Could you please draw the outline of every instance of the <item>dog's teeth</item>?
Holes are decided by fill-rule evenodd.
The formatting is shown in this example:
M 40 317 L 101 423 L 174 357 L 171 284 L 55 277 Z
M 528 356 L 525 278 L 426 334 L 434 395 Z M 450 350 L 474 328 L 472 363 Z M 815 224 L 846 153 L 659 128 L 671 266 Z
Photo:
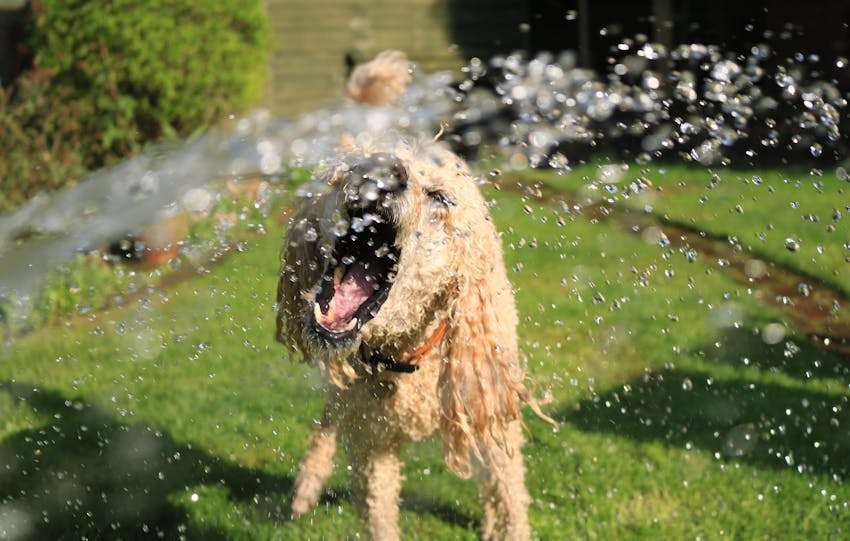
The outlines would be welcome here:
M 349 331 L 355 328 L 358 322 L 358 318 L 354 317 L 346 326 L 344 330 Z
M 337 266 L 334 272 L 334 287 L 338 286 L 341 282 L 343 278 L 344 272 L 344 267 L 342 266 Z
M 317 321 L 321 321 L 322 317 L 321 309 L 319 303 L 315 301 L 314 306 L 314 316 L 316 320 Z

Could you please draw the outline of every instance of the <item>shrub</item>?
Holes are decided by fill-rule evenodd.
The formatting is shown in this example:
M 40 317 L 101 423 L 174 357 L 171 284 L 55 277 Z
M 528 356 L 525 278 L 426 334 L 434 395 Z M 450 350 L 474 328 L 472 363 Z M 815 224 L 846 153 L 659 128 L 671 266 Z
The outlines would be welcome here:
M 18 80 L 13 101 L 11 91 L 0 89 L 0 139 L 3 143 L 3 152 L 0 158 L 0 211 L 16 206 L 39 191 L 57 188 L 82 175 L 85 170 L 79 149 L 82 137 L 81 118 L 91 113 L 91 106 L 83 102 L 67 100 L 67 91 L 54 91 L 50 86 L 51 75 L 45 71 L 33 70 Z
M 262 0 L 41 0 L 33 2 L 33 15 L 28 42 L 34 54 L 34 66 L 52 71 L 51 86 L 72 101 L 91 105 L 92 112 L 82 117 L 84 164 L 91 169 L 136 151 L 147 142 L 166 136 L 185 136 L 207 125 L 217 117 L 249 105 L 261 93 L 265 74 L 268 34 Z

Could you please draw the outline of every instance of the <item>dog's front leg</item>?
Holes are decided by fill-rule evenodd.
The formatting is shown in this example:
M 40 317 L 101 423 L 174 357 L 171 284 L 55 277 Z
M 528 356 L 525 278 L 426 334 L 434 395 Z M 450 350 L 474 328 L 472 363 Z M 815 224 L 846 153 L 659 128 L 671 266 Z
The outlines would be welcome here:
M 527 515 L 529 496 L 525 485 L 523 460 L 521 452 L 522 442 L 521 424 L 516 420 L 508 428 L 506 436 L 507 449 L 495 448 L 485 450 L 488 464 L 482 473 L 480 491 L 484 514 L 482 529 L 483 538 L 487 541 L 522 541 L 530 539 L 530 528 Z
M 350 451 L 352 466 L 352 481 L 355 503 L 368 526 L 371 538 L 375 541 L 394 541 L 399 539 L 399 498 L 402 478 L 401 473 L 401 462 L 398 448 L 382 446 L 373 449 L 367 442 L 359 445 L 353 445 Z
M 312 510 L 317 504 L 325 483 L 332 473 L 334 465 L 334 457 L 336 450 L 337 429 L 330 404 L 325 409 L 320 424 L 312 433 L 308 450 L 300 464 L 298 476 L 295 482 L 291 508 L 292 517 L 296 518 Z

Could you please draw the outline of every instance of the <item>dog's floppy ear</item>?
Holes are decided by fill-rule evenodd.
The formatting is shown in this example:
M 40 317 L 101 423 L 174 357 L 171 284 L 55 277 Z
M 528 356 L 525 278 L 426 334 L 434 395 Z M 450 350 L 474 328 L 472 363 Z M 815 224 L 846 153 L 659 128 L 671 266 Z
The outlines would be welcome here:
M 488 233 L 470 240 L 470 250 L 466 255 L 455 300 L 451 308 L 447 338 L 447 355 L 441 370 L 439 388 L 442 413 L 441 428 L 446 464 L 459 476 L 468 477 L 472 472 L 471 464 L 473 456 L 480 461 L 488 461 L 488 449 L 494 446 L 504 447 L 507 425 L 519 417 L 521 403 L 527 400 L 523 382 L 524 372 L 518 357 L 516 331 L 517 319 L 512 293 L 501 258 L 500 242 L 491 226 Z

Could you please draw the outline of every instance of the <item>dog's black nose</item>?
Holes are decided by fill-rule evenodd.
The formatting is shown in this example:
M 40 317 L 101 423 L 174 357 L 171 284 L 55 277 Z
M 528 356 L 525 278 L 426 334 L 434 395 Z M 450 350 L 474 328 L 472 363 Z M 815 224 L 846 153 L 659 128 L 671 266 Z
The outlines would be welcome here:
M 376 153 L 367 156 L 360 160 L 350 169 L 346 179 L 346 192 L 349 203 L 358 207 L 365 207 L 379 204 L 387 199 L 388 194 L 398 193 L 406 189 L 408 182 L 408 172 L 402 161 L 394 155 L 387 153 Z

